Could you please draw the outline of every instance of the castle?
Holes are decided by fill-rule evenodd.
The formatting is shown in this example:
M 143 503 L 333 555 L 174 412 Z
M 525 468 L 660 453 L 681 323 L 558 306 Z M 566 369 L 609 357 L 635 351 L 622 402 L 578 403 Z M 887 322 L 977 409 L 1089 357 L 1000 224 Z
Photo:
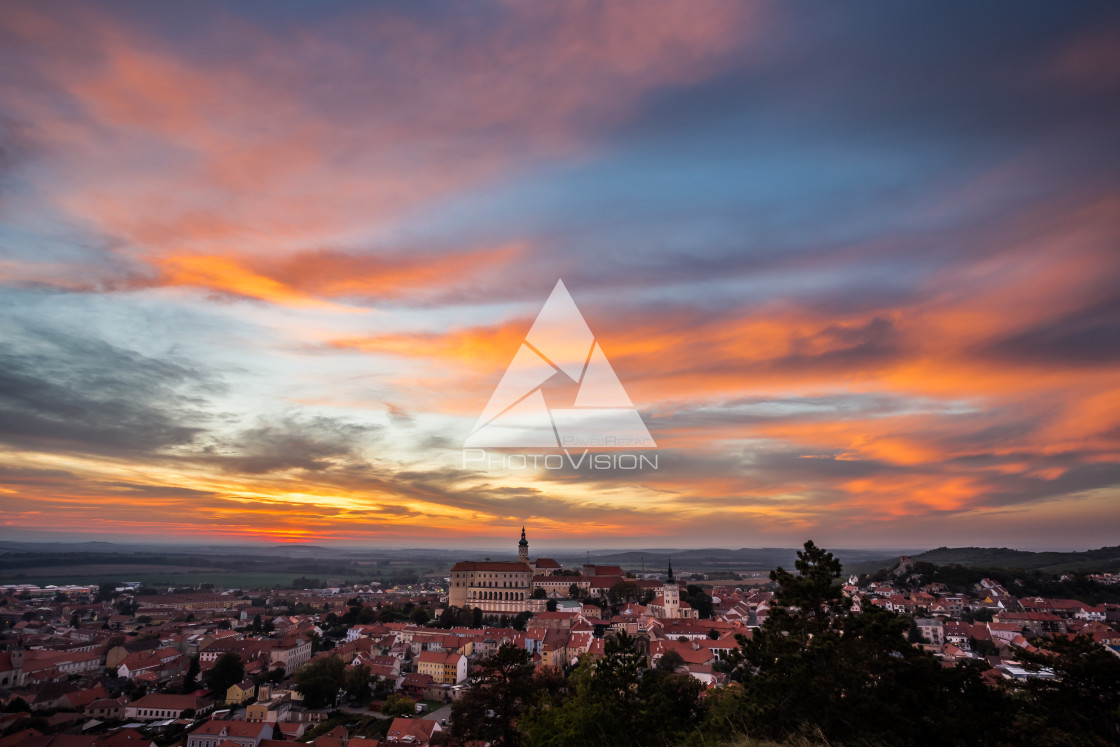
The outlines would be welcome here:
M 533 599 L 533 591 L 542 590 L 547 598 L 567 597 L 570 586 L 577 586 L 582 594 L 604 594 L 615 583 L 624 580 L 622 569 L 615 566 L 585 566 L 583 575 L 551 575 L 562 568 L 558 562 L 550 558 L 530 559 L 528 542 L 524 526 L 518 544 L 518 561 L 462 561 L 455 564 L 450 571 L 448 605 L 461 608 L 478 607 L 487 615 L 516 615 L 523 612 L 539 613 L 545 610 L 546 598 Z M 661 594 L 649 603 L 650 615 L 663 618 L 695 617 L 695 611 L 680 599 L 680 588 L 674 576 L 670 561 L 666 582 L 654 589 Z
M 515 615 L 522 612 L 535 611 L 540 605 L 532 605 L 533 577 L 538 574 L 545 575 L 561 568 L 556 561 L 548 558 L 540 558 L 534 562 L 529 559 L 529 546 L 523 526 L 518 548 L 518 561 L 461 561 L 452 567 L 450 575 L 449 605 L 459 607 L 478 607 L 486 614 L 504 614 Z

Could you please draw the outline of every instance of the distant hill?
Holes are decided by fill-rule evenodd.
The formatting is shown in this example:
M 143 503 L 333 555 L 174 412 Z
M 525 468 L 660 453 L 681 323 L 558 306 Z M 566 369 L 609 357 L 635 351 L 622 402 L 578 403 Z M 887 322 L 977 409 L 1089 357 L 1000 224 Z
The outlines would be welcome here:
M 1050 573 L 1079 570 L 1086 571 L 1120 571 L 1120 545 L 1086 551 L 1066 552 L 1035 552 L 1002 548 L 987 548 L 973 547 L 955 548 L 941 547 L 913 556 L 915 561 L 922 561 L 941 566 L 954 565 L 1015 569 L 1025 571 L 1039 571 Z
M 655 549 L 592 554 L 590 558 L 591 563 L 602 565 L 618 565 L 627 570 L 639 571 L 643 568 L 648 571 L 662 571 L 671 559 L 675 569 L 695 571 L 719 570 L 758 571 L 770 570 L 779 566 L 792 570 L 796 558 L 797 548 L 757 548 L 723 549 L 715 548 L 670 550 L 659 548 Z M 872 563 L 877 568 L 907 551 L 829 549 L 844 565 Z M 566 566 L 578 566 L 584 559 L 563 558 Z

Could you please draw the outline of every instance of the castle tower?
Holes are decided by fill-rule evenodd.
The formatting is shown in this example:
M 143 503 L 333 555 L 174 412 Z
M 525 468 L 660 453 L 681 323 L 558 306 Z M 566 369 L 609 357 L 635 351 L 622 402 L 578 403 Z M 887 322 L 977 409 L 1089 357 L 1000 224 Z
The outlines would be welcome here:
M 518 553 L 519 561 L 526 564 L 529 564 L 529 545 L 526 537 L 524 525 L 523 527 L 520 540 L 518 544 Z
M 668 565 L 667 577 L 663 586 L 662 593 L 664 599 L 665 615 L 666 618 L 679 618 L 680 591 L 674 576 L 670 559 Z

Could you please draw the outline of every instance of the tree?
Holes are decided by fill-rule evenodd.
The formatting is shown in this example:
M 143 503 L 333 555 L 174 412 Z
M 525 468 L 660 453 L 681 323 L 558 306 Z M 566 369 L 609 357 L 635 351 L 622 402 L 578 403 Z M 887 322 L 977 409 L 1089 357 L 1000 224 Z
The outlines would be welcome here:
M 547 598 L 547 594 L 543 587 L 538 587 L 533 590 L 531 597 L 533 599 L 543 599 Z
M 996 656 L 1000 652 L 998 647 L 991 639 L 978 639 L 969 637 L 969 647 L 973 653 L 983 656 Z
M 569 587 L 569 597 L 573 599 L 579 599 L 582 595 L 581 590 L 578 584 L 572 583 Z
M 567 687 L 568 695 L 562 699 L 539 697 L 536 706 L 522 717 L 519 723 L 531 745 L 545 747 L 561 747 L 572 744 L 647 745 L 678 745 L 693 731 L 702 714 L 700 700 L 703 685 L 693 677 L 662 671 L 645 669 L 645 657 L 636 652 L 633 639 L 625 634 L 607 640 L 604 656 L 600 660 L 583 659 L 570 676 Z
M 808 542 L 798 556 L 796 575 L 779 568 L 771 576 L 779 585 L 769 619 L 750 641 L 740 637 L 739 651 L 732 655 L 733 677 L 742 685 L 742 695 L 724 695 L 713 702 L 706 725 L 710 730 L 749 729 L 752 737 L 784 740 L 809 732 L 828 742 L 882 744 L 924 744 L 933 733 L 946 744 L 1001 743 L 998 716 L 1009 709 L 1003 692 L 988 687 L 979 676 L 983 667 L 965 666 L 944 669 L 935 658 L 906 642 L 910 621 L 871 605 L 860 615 L 852 615 L 833 582 L 841 573 L 840 563 L 829 553 Z
M 519 631 L 523 631 L 526 629 L 528 621 L 532 618 L 532 614 L 527 611 L 523 611 L 514 618 L 511 624 L 514 629 Z
M 404 695 L 395 693 L 388 696 L 381 708 L 382 713 L 395 717 L 403 717 L 415 714 L 415 707 L 416 701 Z
M 471 628 L 481 628 L 484 620 L 483 611 L 478 606 L 472 609 Z
M 103 581 L 98 584 L 99 589 L 96 597 L 96 601 L 101 602 L 107 602 L 113 599 L 116 594 L 116 589 L 120 586 L 119 582 L 111 581 Z
M 137 700 L 148 693 L 148 688 L 145 684 L 137 680 L 129 680 L 122 693 L 131 701 Z
M 139 607 L 138 603 L 131 599 L 126 598 L 121 600 L 116 603 L 116 608 L 119 613 L 123 615 L 132 616 Z
M 225 694 L 229 687 L 242 681 L 245 676 L 244 666 L 239 655 L 232 651 L 227 651 L 220 655 L 214 665 L 203 676 L 204 682 L 213 692 L 216 698 L 224 698 Z
M 712 597 L 705 592 L 703 588 L 697 585 L 691 584 L 686 587 L 685 600 L 696 610 L 699 618 L 706 619 L 712 617 L 713 607 Z
M 1045 667 L 1052 669 L 1055 675 L 1053 679 L 1029 678 L 1021 688 L 1029 701 L 1014 729 L 1019 741 L 1043 744 L 1120 745 L 1120 660 L 1107 649 L 1084 635 L 1073 638 L 1057 638 L 1033 641 L 1040 651 L 1020 650 L 1017 654 L 1029 668 L 1037 671 Z
M 534 666 L 530 652 L 506 643 L 492 656 L 479 662 L 474 669 L 480 681 L 452 705 L 452 736 L 465 741 L 474 740 L 491 742 L 496 747 L 508 747 L 522 743 L 515 724 L 516 719 L 533 699 Z
M 372 683 L 372 688 L 374 697 L 379 699 L 387 697 L 394 692 L 395 679 L 390 679 L 380 676 L 374 676 Z
M 609 591 L 610 598 L 616 602 L 635 603 L 640 599 L 642 591 L 640 587 L 632 581 L 625 580 L 618 582 L 611 587 Z
M 410 615 L 411 621 L 416 624 L 422 626 L 426 624 L 430 619 L 430 615 L 428 611 L 421 607 L 416 607 Z
M 676 668 L 685 664 L 683 656 L 677 650 L 671 649 L 662 654 L 658 662 L 657 668 L 664 671 L 675 672 Z
M 316 708 L 334 704 L 343 683 L 345 664 L 340 658 L 334 655 L 327 655 L 309 663 L 295 673 L 295 688 L 303 695 L 305 705 L 310 708 Z
M 197 686 L 197 679 L 200 672 L 200 667 L 199 658 L 197 655 L 190 658 L 190 660 L 183 684 L 183 693 L 189 693 L 195 690 Z
M 450 606 L 443 609 L 436 620 L 436 624 L 440 627 L 449 629 L 456 626 L 455 625 L 458 618 L 458 608 Z
M 371 678 L 370 670 L 366 666 L 357 665 L 345 671 L 343 682 L 343 688 L 352 696 L 361 702 L 365 702 L 369 699 L 371 692 L 370 688 Z
M 910 619 L 909 629 L 907 633 L 907 640 L 912 644 L 928 644 L 929 642 L 922 633 L 921 630 L 914 619 Z
M 3 709 L 3 712 L 12 713 L 22 712 L 31 713 L 32 710 L 29 704 L 21 697 L 15 697 L 7 703 Z
M 791 628 L 788 632 L 796 637 L 798 641 L 805 642 L 812 635 L 823 631 L 829 628 L 833 614 L 847 609 L 848 603 L 843 601 L 841 589 L 833 582 L 841 576 L 842 568 L 840 561 L 828 552 L 815 546 L 811 539 L 804 544 L 804 549 L 798 552 L 795 564 L 796 574 L 789 573 L 780 566 L 770 573 L 770 579 L 780 586 L 773 600 L 778 607 L 776 620 L 773 608 L 770 618 L 778 626 L 787 626 Z M 787 611 L 794 607 L 798 612 L 792 615 Z
M 549 599 L 546 604 L 546 611 L 551 612 L 556 612 L 558 605 L 557 600 L 553 599 Z
M 382 607 L 377 614 L 377 621 L 383 623 L 397 622 L 407 620 L 408 616 L 390 606 Z

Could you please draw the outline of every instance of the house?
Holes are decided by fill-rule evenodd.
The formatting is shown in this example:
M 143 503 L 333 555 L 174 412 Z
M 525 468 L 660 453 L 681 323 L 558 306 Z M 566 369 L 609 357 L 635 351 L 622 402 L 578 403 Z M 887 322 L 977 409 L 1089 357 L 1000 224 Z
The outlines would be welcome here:
M 1112 627 L 1100 622 L 1093 621 L 1084 624 L 1076 630 L 1076 634 L 1088 636 L 1101 645 L 1112 647 L 1120 646 L 1120 634 Z
M 687 667 L 689 675 L 696 679 L 706 686 L 709 686 L 715 683 L 718 675 L 716 675 L 711 665 L 705 664 L 688 664 Z
M 218 747 L 228 742 L 239 747 L 259 747 L 260 741 L 273 738 L 273 726 L 265 722 L 252 722 L 241 720 L 232 720 L 226 721 L 208 720 L 188 736 L 186 747 Z M 228 743 L 223 747 L 232 747 Z
M 23 650 L 20 648 L 14 648 L 4 651 L 0 651 L 0 687 L 4 688 L 15 687 L 22 684 L 22 672 Z
M 122 697 L 115 699 L 104 698 L 96 700 L 88 704 L 84 709 L 84 713 L 91 718 L 106 720 L 119 720 L 124 718 L 126 701 Z
M 1085 605 L 1075 613 L 1075 618 L 1090 621 L 1104 622 L 1106 619 L 1106 608 L 1102 605 L 1095 606 Z
M 98 685 L 94 687 L 75 691 L 66 694 L 60 700 L 60 707 L 71 708 L 77 710 L 83 709 L 91 703 L 97 700 L 108 698 L 109 694 L 102 685 Z
M 225 701 L 226 705 L 240 705 L 255 697 L 256 693 L 256 686 L 252 680 L 247 679 L 230 686 L 227 690 L 225 696 Z
M 656 666 L 664 655 L 671 651 L 676 652 L 681 658 L 682 666 L 701 665 L 711 665 L 715 659 L 714 652 L 710 649 L 692 641 L 658 640 L 650 642 L 650 659 L 652 664 Z M 712 673 L 709 668 L 708 673 Z
M 398 718 L 393 720 L 385 737 L 384 741 L 386 745 L 408 745 L 412 747 L 426 747 L 430 744 L 434 734 L 441 731 L 438 721 L 426 719 Z
M 71 675 L 98 671 L 102 669 L 104 660 L 100 653 L 94 652 L 73 651 L 69 652 L 40 649 L 22 650 L 22 684 L 65 679 Z
M 134 729 L 128 729 L 126 728 L 104 737 L 99 737 L 96 743 L 95 747 L 156 747 L 155 743 L 138 731 Z
M 110 735 L 92 735 L 62 734 L 46 735 L 34 729 L 25 729 L 0 740 L 2 747 L 15 747 L 19 745 L 26 747 L 155 747 L 155 743 L 135 729 L 122 729 Z
M 570 629 L 580 616 L 576 613 L 572 612 L 558 612 L 546 612 L 535 615 L 532 619 L 533 627 L 561 629 Z
M 698 642 L 700 649 L 707 649 L 717 659 L 723 659 L 731 655 L 734 651 L 738 650 L 739 646 L 734 634 L 729 632 L 723 635 L 717 640 L 703 640 Z M 747 637 L 749 637 L 749 631 Z
M 384 625 L 354 625 L 347 630 L 346 641 L 350 642 L 362 637 L 370 637 L 384 633 Z
M 291 708 L 291 702 L 286 698 L 281 697 L 264 702 L 258 702 L 248 706 L 246 710 L 246 721 L 261 721 L 275 724 L 286 720 Z
M 1008 645 L 1014 638 L 1022 633 L 1022 626 L 1010 623 L 990 622 L 986 626 L 992 641 L 1000 645 Z
M 156 639 L 147 638 L 128 640 L 121 644 L 109 648 L 105 654 L 105 666 L 110 669 L 116 670 L 127 657 L 131 654 L 143 651 L 152 651 L 160 647 L 159 643 Z
M 367 666 L 370 668 L 372 674 L 389 678 L 395 678 L 400 675 L 400 659 L 392 656 L 375 656 L 368 660 Z
M 945 643 L 944 626 L 942 620 L 934 618 L 915 618 L 914 622 L 925 641 L 930 645 L 939 648 Z
M 434 683 L 434 679 L 430 675 L 417 672 L 413 672 L 405 675 L 401 683 L 400 688 L 402 692 L 413 697 L 422 697 Z
M 467 673 L 467 661 L 466 657 L 456 653 L 448 653 L 433 651 L 424 651 L 416 658 L 417 673 L 429 675 L 437 684 L 456 684 L 466 679 Z
M 1033 637 L 1056 634 L 1065 632 L 1066 626 L 1063 618 L 1049 612 L 1030 611 L 1026 612 L 1017 612 L 1001 611 L 993 617 L 996 622 L 1013 624 L 1018 626 Z
M 558 668 L 568 663 L 568 651 L 567 647 L 570 635 L 569 631 L 553 628 L 530 627 L 524 634 L 523 641 L 525 649 L 531 653 L 540 656 L 540 665 Z
M 283 741 L 293 741 L 299 739 L 307 730 L 309 722 L 303 721 L 288 721 L 286 722 L 278 722 L 276 728 Z
M 312 645 L 310 639 L 298 638 L 288 638 L 272 648 L 270 652 L 270 661 L 273 667 L 281 667 L 290 673 L 296 671 L 310 660 L 312 652 Z
M 165 681 L 184 670 L 185 657 L 177 650 L 173 648 L 162 648 L 152 651 L 141 651 L 130 654 L 123 660 L 117 670 L 118 676 L 133 679 L 142 674 L 154 674 L 159 681 Z
M 205 715 L 215 708 L 213 702 L 194 695 L 185 695 L 152 693 L 126 705 L 124 716 L 127 720 L 146 721 L 182 718 L 186 712 L 191 712 L 197 716 Z
M 941 652 L 942 656 L 947 659 L 953 661 L 972 658 L 971 654 L 960 647 L 952 643 L 946 642 L 943 646 Z
M 959 621 L 946 621 L 943 625 L 943 631 L 946 642 L 961 646 L 967 644 L 972 634 L 972 626 L 967 623 Z
M 590 591 L 591 579 L 577 576 L 547 575 L 535 575 L 532 579 L 532 585 L 534 589 L 543 589 L 549 598 L 564 598 L 569 597 L 573 585 L 577 587 L 579 594 L 586 594 Z

